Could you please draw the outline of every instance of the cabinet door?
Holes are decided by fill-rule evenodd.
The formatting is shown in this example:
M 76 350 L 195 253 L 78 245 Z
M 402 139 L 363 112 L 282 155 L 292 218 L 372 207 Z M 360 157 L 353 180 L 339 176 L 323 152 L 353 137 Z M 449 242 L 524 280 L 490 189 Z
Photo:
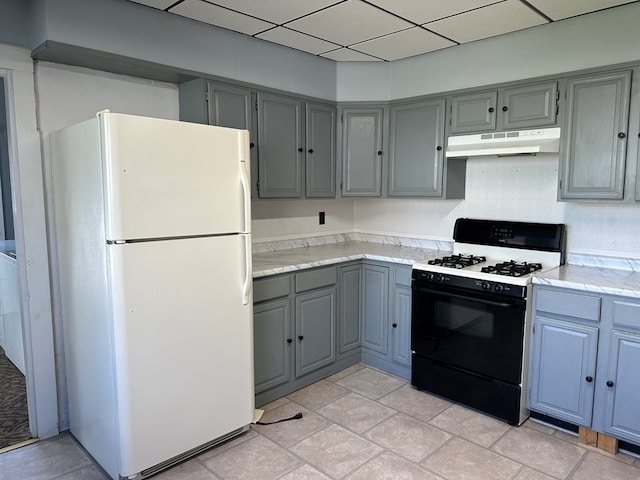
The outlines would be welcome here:
M 287 382 L 291 379 L 291 367 L 293 343 L 292 339 L 290 303 L 288 298 L 258 304 L 254 306 L 254 363 L 255 391 L 258 393 Z
M 454 96 L 452 99 L 450 132 L 456 134 L 460 133 L 483 132 L 496 129 L 496 115 L 497 91 L 488 91 L 484 92 Z
M 395 289 L 393 303 L 394 301 L 391 336 L 392 334 L 392 360 L 397 363 L 407 366 L 411 366 L 411 348 L 410 341 L 411 319 L 411 288 L 409 287 L 396 285 Z
M 552 125 L 556 124 L 558 93 L 557 82 L 549 82 L 547 83 L 504 89 L 500 108 L 503 120 L 502 129 L 519 129 Z
M 563 131 L 560 156 L 562 177 L 561 182 L 561 199 L 623 199 L 626 143 L 630 98 L 631 72 L 624 72 L 576 78 L 568 80 L 566 125 Z
M 301 102 L 293 98 L 277 95 L 258 93 L 258 116 L 259 198 L 300 198 L 302 194 L 302 160 L 304 153 L 302 131 Z
M 360 295 L 362 273 L 362 269 L 361 265 L 353 265 L 340 268 L 339 314 L 338 341 L 338 354 L 342 354 L 360 347 L 361 342 L 360 331 L 360 320 L 361 316 Z
M 419 102 L 410 104 L 393 106 L 390 110 L 389 181 L 388 196 L 411 196 L 415 197 L 442 196 L 444 124 L 445 99 L 431 101 Z
M 296 296 L 296 377 L 306 374 L 335 361 L 336 291 L 336 286 Z
M 388 324 L 389 268 L 383 266 L 363 264 L 362 307 L 362 346 L 376 352 L 386 355 L 388 354 Z
M 606 378 L 598 378 L 598 388 L 604 388 L 604 432 L 612 436 L 635 443 L 640 445 L 640 416 L 637 411 L 640 404 L 640 350 L 640 335 L 621 331 L 613 330 L 611 336 Z
M 383 108 L 344 108 L 343 113 L 343 196 L 381 196 L 382 137 L 382 130 Z
M 336 109 L 326 105 L 307 103 L 306 110 L 306 197 L 319 198 L 328 198 L 335 197 L 335 153 Z
M 530 387 L 530 409 L 535 410 L 572 423 L 585 426 L 591 426 L 595 376 L 598 332 L 598 328 L 536 316 L 532 340 Z

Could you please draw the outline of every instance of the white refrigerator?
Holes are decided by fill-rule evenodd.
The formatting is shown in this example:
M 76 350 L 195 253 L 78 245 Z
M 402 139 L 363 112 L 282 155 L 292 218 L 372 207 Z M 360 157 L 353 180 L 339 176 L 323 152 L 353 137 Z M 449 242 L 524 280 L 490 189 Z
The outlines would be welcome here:
M 58 283 L 63 328 L 70 431 L 112 478 L 142 478 L 247 430 L 254 418 L 251 233 L 248 131 L 113 113 L 105 111 L 88 121 L 51 133 L 50 138 Z

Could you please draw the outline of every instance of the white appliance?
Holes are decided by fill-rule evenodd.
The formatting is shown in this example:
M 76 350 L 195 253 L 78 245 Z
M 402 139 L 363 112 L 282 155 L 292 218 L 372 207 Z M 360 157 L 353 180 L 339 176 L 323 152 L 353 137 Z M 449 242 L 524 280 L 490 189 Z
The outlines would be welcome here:
M 92 119 L 50 134 L 57 254 L 71 433 L 113 478 L 143 478 L 246 430 L 254 417 L 251 242 L 248 131 L 112 113 L 105 110 Z
M 539 153 L 559 153 L 560 134 L 561 130 L 558 126 L 553 128 L 488 133 L 454 136 L 448 137 L 446 157 L 471 157 L 493 155 L 502 156 L 525 155 L 533 155 Z

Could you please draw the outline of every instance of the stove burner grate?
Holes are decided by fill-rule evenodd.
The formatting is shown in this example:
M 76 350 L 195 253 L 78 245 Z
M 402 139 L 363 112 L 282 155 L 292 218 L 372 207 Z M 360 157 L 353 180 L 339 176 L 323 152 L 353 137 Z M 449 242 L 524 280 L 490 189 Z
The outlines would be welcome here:
M 458 254 L 456 255 L 452 255 L 430 260 L 427 263 L 430 265 L 437 265 L 450 268 L 460 269 L 481 263 L 486 262 L 486 257 L 482 256 L 466 255 Z
M 498 263 L 494 265 L 483 267 L 481 268 L 481 272 L 488 273 L 493 273 L 498 275 L 518 277 L 529 274 L 542 269 L 542 263 L 517 262 L 511 259 L 511 261 Z

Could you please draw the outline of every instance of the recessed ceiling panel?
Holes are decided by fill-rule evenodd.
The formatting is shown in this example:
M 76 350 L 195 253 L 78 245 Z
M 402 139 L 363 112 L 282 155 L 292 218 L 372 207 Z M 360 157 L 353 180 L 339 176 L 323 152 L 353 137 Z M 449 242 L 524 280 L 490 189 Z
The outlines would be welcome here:
M 427 31 L 419 27 L 415 27 L 410 29 L 405 30 L 350 46 L 354 49 L 389 61 L 391 61 L 416 55 L 452 46 L 457 44 L 432 33 Z
M 369 2 L 387 10 L 415 23 L 420 24 L 439 19 L 495 3 L 503 0 L 404 0 L 400 1 L 396 0 L 369 0 Z
M 546 19 L 522 3 L 518 0 L 507 0 L 503 2 L 437 21 L 425 24 L 424 27 L 460 43 L 465 43 L 543 24 L 548 23 Z
M 213 25 L 249 35 L 253 35 L 257 33 L 268 29 L 274 27 L 274 24 L 232 11 L 225 8 L 214 5 L 201 0 L 185 0 L 185 1 L 170 9 L 170 12 L 204 22 Z
M 287 24 L 286 26 L 299 31 L 345 46 L 412 27 L 413 25 L 360 0 L 347 0 L 347 1 Z
M 621 5 L 629 3 L 634 3 L 627 0 L 584 0 L 576 1 L 540 0 L 529 0 L 530 4 L 541 11 L 546 15 L 554 20 L 559 20 L 607 8 Z
M 212 3 L 232 9 L 236 11 L 281 24 L 308 14 L 313 12 L 338 3 L 343 0 L 208 0 Z
M 255 37 L 307 52 L 316 55 L 339 47 L 338 45 L 319 39 L 282 27 L 278 27 L 256 35 Z
M 358 52 L 347 48 L 342 48 L 337 50 L 332 51 L 319 55 L 322 57 L 330 59 L 337 61 L 352 61 L 356 62 L 365 61 L 380 61 L 380 59 L 372 57 L 363 53 Z

